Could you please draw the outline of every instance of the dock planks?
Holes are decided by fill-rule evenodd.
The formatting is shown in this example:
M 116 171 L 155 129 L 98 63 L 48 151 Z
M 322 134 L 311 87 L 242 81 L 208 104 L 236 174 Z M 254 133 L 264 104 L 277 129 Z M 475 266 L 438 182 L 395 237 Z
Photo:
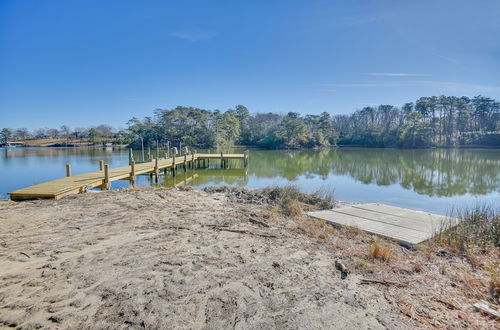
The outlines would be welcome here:
M 309 212 L 307 214 L 313 217 L 325 220 L 337 225 L 355 227 L 367 232 L 396 240 L 404 244 L 413 245 L 420 243 L 429 239 L 446 226 L 458 224 L 458 220 L 440 215 L 381 204 L 369 203 L 349 206 L 335 209 Z
M 23 188 L 9 193 L 11 200 L 20 200 L 46 198 L 58 199 L 70 194 L 82 193 L 91 188 L 106 188 L 104 170 L 75 175 Z M 180 155 L 175 157 L 175 165 L 173 157 L 169 158 L 159 159 L 157 169 L 155 160 L 148 162 L 135 164 L 135 175 L 154 173 L 159 170 L 181 165 L 187 165 L 198 160 L 207 159 L 217 160 L 242 159 L 246 167 L 248 160 L 248 152 L 243 154 L 197 154 Z M 109 182 L 126 179 L 132 179 L 131 166 L 120 167 L 109 169 Z

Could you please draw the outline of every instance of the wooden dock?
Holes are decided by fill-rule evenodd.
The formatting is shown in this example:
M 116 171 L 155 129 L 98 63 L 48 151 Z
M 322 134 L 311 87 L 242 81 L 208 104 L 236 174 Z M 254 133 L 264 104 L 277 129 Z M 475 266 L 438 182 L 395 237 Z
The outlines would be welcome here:
M 336 225 L 355 227 L 367 232 L 395 240 L 406 245 L 414 245 L 430 239 L 441 230 L 449 226 L 458 224 L 458 220 L 456 219 L 434 214 L 381 204 L 370 203 L 348 206 L 335 209 L 310 212 L 306 213 L 313 217 L 325 220 Z
M 242 160 L 245 167 L 248 165 L 249 156 L 247 151 L 242 154 L 228 154 L 218 153 L 214 154 L 206 153 L 196 153 L 170 157 L 142 163 L 137 163 L 132 159 L 129 166 L 125 166 L 111 169 L 101 161 L 98 171 L 74 175 L 71 174 L 71 167 L 68 163 L 66 166 L 66 177 L 59 179 L 35 185 L 14 191 L 8 193 L 12 200 L 47 199 L 58 199 L 67 195 L 81 193 L 93 188 L 110 189 L 110 185 L 112 181 L 121 180 L 130 180 L 133 186 L 135 183 L 137 175 L 148 174 L 155 177 L 156 183 L 161 170 L 166 174 L 169 169 L 171 175 L 175 177 L 178 167 L 185 169 L 190 168 L 208 167 L 211 161 L 220 162 L 220 168 L 229 168 L 229 160 L 238 159 Z

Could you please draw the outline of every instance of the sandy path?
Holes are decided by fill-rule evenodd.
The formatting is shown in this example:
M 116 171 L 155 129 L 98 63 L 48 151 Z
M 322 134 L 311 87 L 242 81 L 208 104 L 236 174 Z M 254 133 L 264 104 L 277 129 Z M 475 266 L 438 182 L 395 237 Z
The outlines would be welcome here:
M 361 285 L 354 274 L 343 281 L 335 269 L 335 256 L 311 243 L 310 239 L 277 220 L 264 220 L 262 206 L 237 203 L 228 199 L 224 194 L 193 190 L 164 189 L 129 192 L 115 192 L 81 195 L 57 201 L 0 202 L 0 324 L 25 328 L 193 328 L 197 329 L 340 328 L 363 329 L 406 328 L 406 322 L 376 287 Z M 269 228 L 252 220 L 269 222 Z

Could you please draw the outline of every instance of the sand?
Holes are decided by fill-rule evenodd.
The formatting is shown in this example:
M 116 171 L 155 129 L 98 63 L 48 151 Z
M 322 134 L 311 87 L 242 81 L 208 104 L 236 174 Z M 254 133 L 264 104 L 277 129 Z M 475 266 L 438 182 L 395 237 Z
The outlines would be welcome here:
M 323 247 L 289 220 L 270 216 L 266 207 L 258 203 L 241 203 L 222 192 L 210 193 L 194 189 L 165 188 L 157 190 L 126 191 L 81 194 L 57 201 L 49 200 L 17 203 L 5 201 L 0 203 L 0 325 L 23 328 L 118 328 L 243 329 L 323 329 L 328 328 L 357 329 L 412 328 L 415 324 L 398 310 L 379 286 L 359 284 L 361 276 L 353 273 L 343 279 L 334 265 L 339 253 Z

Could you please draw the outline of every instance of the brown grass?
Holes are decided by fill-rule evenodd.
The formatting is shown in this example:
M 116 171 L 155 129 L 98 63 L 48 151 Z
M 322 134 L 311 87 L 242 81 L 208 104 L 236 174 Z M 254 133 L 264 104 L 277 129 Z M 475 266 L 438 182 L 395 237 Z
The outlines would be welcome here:
M 298 222 L 297 228 L 311 236 L 312 236 L 319 240 L 325 240 L 331 237 L 335 233 L 335 229 L 324 220 L 319 220 L 308 217 L 307 218 L 301 219 Z
M 452 216 L 458 218 L 461 222 L 456 226 L 451 225 L 441 228 L 440 232 L 433 241 L 441 245 L 446 247 L 455 253 L 465 255 L 473 255 L 485 249 L 492 247 L 500 248 L 500 208 L 486 205 L 469 208 L 458 209 L 451 212 Z
M 500 304 L 500 262 L 496 262 L 495 264 L 491 265 L 490 270 L 490 280 L 489 289 L 491 296 L 495 303 Z
M 293 216 L 295 217 L 303 214 L 304 210 L 308 211 L 315 209 L 327 209 L 335 207 L 335 202 L 333 198 L 333 191 L 319 190 L 311 194 L 302 193 L 296 186 L 288 185 L 290 186 L 278 187 L 274 187 L 266 188 L 261 191 L 264 196 L 267 196 L 268 201 L 273 207 L 276 206 L 278 211 L 287 216 Z
M 498 329 L 498 322 L 474 311 L 472 305 L 482 299 L 494 304 L 500 304 L 498 297 L 500 290 L 500 249 L 494 244 L 498 220 L 493 213 L 477 212 L 466 224 L 447 232 L 443 231 L 435 240 L 423 243 L 413 249 L 404 248 L 391 241 L 379 238 L 352 227 L 332 227 L 327 223 L 302 215 L 286 217 L 283 213 L 283 196 L 294 194 L 302 210 L 307 210 L 311 204 L 307 204 L 291 189 L 286 193 L 273 191 L 274 202 L 268 202 L 269 218 L 275 218 L 277 223 L 297 230 L 315 240 L 318 247 L 332 250 L 352 272 L 350 274 L 377 280 L 385 280 L 403 285 L 383 285 L 371 284 L 383 291 L 385 299 L 392 301 L 395 307 L 415 321 L 419 328 L 439 328 L 450 329 L 457 328 Z M 473 228 L 477 224 L 480 228 Z
M 369 246 L 369 256 L 375 259 L 381 260 L 385 262 L 388 262 L 393 259 L 393 254 L 390 248 L 386 246 L 384 246 L 377 242 L 373 243 Z

